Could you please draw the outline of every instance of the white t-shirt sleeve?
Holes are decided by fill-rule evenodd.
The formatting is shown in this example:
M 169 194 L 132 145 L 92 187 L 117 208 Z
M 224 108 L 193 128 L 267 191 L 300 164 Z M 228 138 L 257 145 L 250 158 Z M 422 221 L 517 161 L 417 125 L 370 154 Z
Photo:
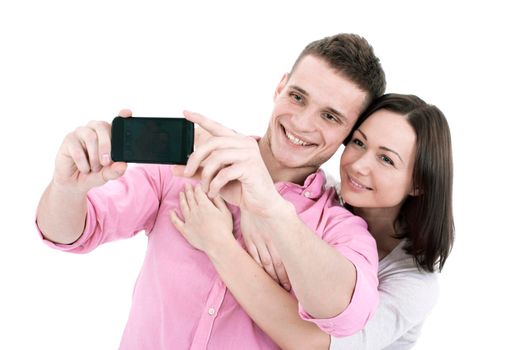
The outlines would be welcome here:
M 357 349 L 406 349 L 411 346 L 401 345 L 405 342 L 399 342 L 396 347 L 392 345 L 406 333 L 423 322 L 437 301 L 438 291 L 437 273 L 422 273 L 416 270 L 412 271 L 400 271 L 392 276 L 386 277 L 384 282 L 379 285 L 380 304 L 377 310 L 363 330 L 351 336 L 338 338 L 332 336 L 330 350 Z

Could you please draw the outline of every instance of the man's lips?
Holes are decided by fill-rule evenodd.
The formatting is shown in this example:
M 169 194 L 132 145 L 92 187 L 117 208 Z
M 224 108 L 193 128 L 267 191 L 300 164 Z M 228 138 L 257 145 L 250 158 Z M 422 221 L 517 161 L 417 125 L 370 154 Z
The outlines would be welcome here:
M 287 130 L 283 125 L 282 128 L 286 138 L 293 144 L 296 145 L 306 147 L 315 145 L 315 144 L 301 138 Z

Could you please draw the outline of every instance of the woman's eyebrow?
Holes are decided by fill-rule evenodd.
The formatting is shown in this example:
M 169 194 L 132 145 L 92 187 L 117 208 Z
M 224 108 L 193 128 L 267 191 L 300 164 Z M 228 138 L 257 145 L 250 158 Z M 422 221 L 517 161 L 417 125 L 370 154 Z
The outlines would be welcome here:
M 400 160 L 403 164 L 404 162 L 402 158 L 399 154 L 399 153 L 389 148 L 384 146 L 380 146 L 379 148 L 393 153 L 397 155 L 397 156 Z
M 385 150 L 393 153 L 397 155 L 397 156 L 400 160 L 400 161 L 404 163 L 403 159 L 402 158 L 399 153 L 389 148 L 384 146 L 380 146 L 379 148 L 383 150 Z M 360 133 L 365 140 L 368 140 L 366 134 L 359 129 L 355 130 Z

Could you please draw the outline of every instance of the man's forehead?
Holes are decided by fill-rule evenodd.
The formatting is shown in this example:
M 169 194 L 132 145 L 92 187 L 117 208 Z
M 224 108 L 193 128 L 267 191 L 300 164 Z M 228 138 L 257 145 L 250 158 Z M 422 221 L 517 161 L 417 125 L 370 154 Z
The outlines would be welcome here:
M 337 111 L 341 114 L 349 119 L 355 119 L 362 109 L 366 98 L 366 93 L 362 90 L 352 81 L 339 72 L 334 69 L 326 62 L 322 59 L 311 55 L 303 58 L 296 66 L 294 70 L 288 78 L 287 84 L 289 89 L 294 89 L 311 98 L 316 103 L 327 109 L 330 108 Z

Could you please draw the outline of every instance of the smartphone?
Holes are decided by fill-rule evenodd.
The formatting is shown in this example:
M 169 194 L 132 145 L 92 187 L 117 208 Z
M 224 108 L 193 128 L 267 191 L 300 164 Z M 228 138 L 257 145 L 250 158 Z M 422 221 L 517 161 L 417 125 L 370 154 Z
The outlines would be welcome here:
M 193 152 L 194 140 L 194 124 L 183 118 L 166 118 L 132 117 L 127 118 L 117 117 L 112 120 L 111 139 L 111 157 L 114 162 L 119 161 L 133 163 L 176 164 L 186 164 L 189 156 Z

